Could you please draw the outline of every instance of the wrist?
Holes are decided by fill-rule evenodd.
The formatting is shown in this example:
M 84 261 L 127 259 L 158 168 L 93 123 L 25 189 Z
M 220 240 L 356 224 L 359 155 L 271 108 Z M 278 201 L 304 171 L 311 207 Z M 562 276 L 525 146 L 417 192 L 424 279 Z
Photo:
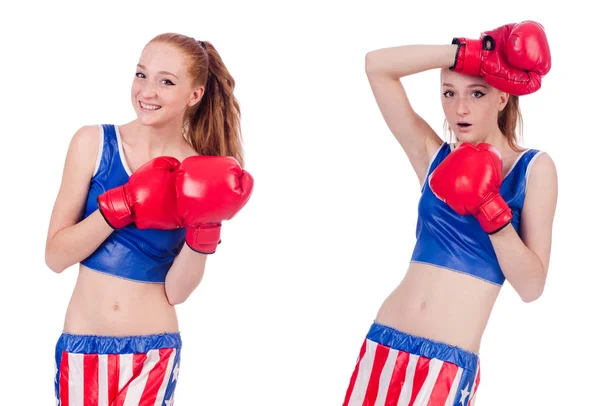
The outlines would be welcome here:
M 482 59 L 482 44 L 480 39 L 457 38 L 453 38 L 452 44 L 457 46 L 454 62 L 454 65 L 450 67 L 450 70 L 460 73 L 477 76 L 479 75 Z
M 512 222 L 512 211 L 508 205 L 499 193 L 496 193 L 482 203 L 477 211 L 474 215 L 479 222 L 486 233 L 491 235 L 500 231 Z
M 131 197 L 129 185 L 125 183 L 125 185 L 111 189 L 97 197 L 97 202 L 99 210 L 106 222 L 114 229 L 122 228 L 133 222 L 134 218 L 131 201 Z
M 216 252 L 217 245 L 221 242 L 220 237 L 221 224 L 204 224 L 197 226 L 187 226 L 185 240 L 187 245 L 193 250 L 199 253 L 206 254 L 212 254 Z

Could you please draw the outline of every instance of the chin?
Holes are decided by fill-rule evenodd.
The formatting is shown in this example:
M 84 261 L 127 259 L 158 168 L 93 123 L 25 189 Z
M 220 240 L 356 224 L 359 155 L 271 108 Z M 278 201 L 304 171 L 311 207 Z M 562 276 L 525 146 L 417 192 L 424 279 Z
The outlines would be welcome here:
M 146 125 L 156 121 L 156 119 L 155 117 L 151 117 L 147 114 L 136 109 L 136 114 L 138 122 L 139 122 Z
M 156 117 L 148 117 L 147 115 L 142 113 L 137 115 L 138 120 L 136 121 L 142 125 L 152 127 L 160 127 L 163 123 L 164 125 L 164 120 L 162 120 Z
M 459 133 L 457 136 L 457 140 L 461 142 L 470 143 L 476 145 L 481 142 L 483 141 L 483 137 L 479 136 L 475 134 L 463 133 Z
M 150 113 L 136 109 L 137 121 L 141 124 L 147 126 L 161 126 L 165 121 L 164 117 L 160 114 Z

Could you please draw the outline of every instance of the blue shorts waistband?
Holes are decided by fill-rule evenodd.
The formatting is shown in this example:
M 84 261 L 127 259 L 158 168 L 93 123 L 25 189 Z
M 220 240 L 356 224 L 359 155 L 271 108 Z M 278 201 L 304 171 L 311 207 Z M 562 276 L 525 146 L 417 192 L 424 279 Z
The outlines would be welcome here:
M 175 348 L 180 349 L 182 345 L 182 340 L 179 332 L 132 336 L 108 336 L 72 334 L 63 332 L 59 338 L 56 345 L 57 349 L 71 353 L 96 354 L 127 354 L 146 353 L 151 350 L 163 348 Z
M 435 358 L 444 361 L 450 362 L 466 370 L 476 371 L 479 360 L 479 356 L 462 348 L 423 337 L 412 335 L 382 324 L 374 322 L 367 333 L 367 339 L 390 348 L 421 356 L 428 358 Z

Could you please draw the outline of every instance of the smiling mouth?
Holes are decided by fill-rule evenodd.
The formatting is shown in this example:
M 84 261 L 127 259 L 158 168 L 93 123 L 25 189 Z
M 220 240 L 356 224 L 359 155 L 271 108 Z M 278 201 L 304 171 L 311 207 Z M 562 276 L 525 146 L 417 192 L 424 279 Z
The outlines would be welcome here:
M 159 110 L 162 106 L 155 105 L 149 104 L 144 103 L 140 101 L 139 103 L 142 109 L 154 111 L 155 110 Z

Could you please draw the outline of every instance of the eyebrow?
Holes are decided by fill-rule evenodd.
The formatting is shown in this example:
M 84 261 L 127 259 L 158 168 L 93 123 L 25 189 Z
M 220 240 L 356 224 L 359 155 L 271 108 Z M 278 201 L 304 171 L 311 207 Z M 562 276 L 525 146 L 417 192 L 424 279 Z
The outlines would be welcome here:
M 484 84 L 471 84 L 466 87 L 468 88 L 472 88 L 479 87 L 488 88 L 490 87 Z M 455 87 L 450 83 L 442 83 L 442 86 L 453 87 Z
M 178 77 L 174 74 L 167 71 L 160 71 L 157 73 L 161 74 L 170 75 L 178 79 Z M 144 65 L 140 64 L 137 65 L 137 66 L 142 69 L 147 70 L 147 69 Z

